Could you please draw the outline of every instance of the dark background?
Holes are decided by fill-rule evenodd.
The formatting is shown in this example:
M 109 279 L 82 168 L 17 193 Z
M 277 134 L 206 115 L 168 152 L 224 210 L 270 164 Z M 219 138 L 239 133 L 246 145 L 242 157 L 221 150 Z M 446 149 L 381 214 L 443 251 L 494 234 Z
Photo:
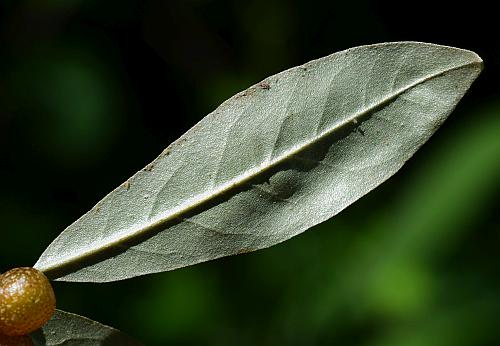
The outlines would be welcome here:
M 120 329 L 149 345 L 350 345 L 391 346 L 498 345 L 500 316 L 500 243 L 498 207 L 500 172 L 500 49 L 498 21 L 495 11 L 478 1 L 441 7 L 437 1 L 386 3 L 363 1 L 214 1 L 202 0 L 148 1 L 18 0 L 0 2 L 0 272 L 19 266 L 31 266 L 52 239 L 111 190 L 157 156 L 169 144 L 228 97 L 276 72 L 337 51 L 362 44 L 401 40 L 425 41 L 474 50 L 485 60 L 485 70 L 441 129 L 396 176 L 333 219 L 283 244 L 251 254 L 227 258 L 171 272 L 103 285 L 57 283 L 58 308 L 78 313 Z

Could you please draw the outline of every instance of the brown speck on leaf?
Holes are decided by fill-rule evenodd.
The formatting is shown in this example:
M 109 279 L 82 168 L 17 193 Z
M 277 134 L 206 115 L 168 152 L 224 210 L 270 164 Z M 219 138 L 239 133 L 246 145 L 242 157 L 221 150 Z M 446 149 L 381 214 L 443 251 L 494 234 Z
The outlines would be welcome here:
M 150 164 L 146 166 L 143 170 L 144 171 L 151 172 L 153 170 L 154 166 L 154 164 Z
M 258 85 L 261 89 L 268 90 L 270 89 L 270 84 L 266 82 L 260 82 Z
M 241 98 L 247 96 L 247 92 L 245 91 L 241 92 L 236 95 L 236 98 Z
M 128 191 L 130 188 L 130 182 L 127 180 L 123 185 L 126 190 Z
M 244 248 L 240 249 L 237 253 L 238 255 L 248 253 L 255 251 L 255 249 L 249 248 Z

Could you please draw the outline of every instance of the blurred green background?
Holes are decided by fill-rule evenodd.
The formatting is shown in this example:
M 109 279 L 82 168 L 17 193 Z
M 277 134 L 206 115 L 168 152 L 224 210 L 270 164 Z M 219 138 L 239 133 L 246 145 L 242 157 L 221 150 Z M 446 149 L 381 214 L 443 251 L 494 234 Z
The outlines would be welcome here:
M 485 70 L 441 129 L 396 176 L 331 220 L 281 245 L 251 254 L 227 258 L 167 273 L 102 285 L 56 283 L 59 308 L 78 313 L 120 329 L 149 345 L 365 345 L 369 346 L 500 345 L 500 234 L 499 230 L 500 134 L 500 45 L 494 12 L 479 1 L 458 9 L 441 7 L 434 1 L 397 4 L 363 1 L 230 1 L 188 0 L 166 1 L 0 0 L 0 273 L 12 267 L 32 265 L 55 236 L 119 184 L 157 156 L 159 152 L 229 96 L 281 70 L 352 46 L 394 40 L 419 40 L 476 50 L 485 60 Z

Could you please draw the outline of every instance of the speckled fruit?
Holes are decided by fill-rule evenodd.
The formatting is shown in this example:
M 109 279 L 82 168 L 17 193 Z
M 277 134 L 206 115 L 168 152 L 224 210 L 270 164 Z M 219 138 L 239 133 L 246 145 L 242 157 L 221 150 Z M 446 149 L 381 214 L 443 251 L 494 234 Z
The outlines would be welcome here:
M 55 309 L 55 296 L 51 284 L 44 274 L 33 268 L 17 268 L 9 271 L 0 276 L 0 334 L 12 336 L 26 335 L 42 327 L 51 317 Z
M 0 334 L 0 346 L 33 346 L 35 345 L 32 340 L 31 337 L 27 336 L 8 336 Z

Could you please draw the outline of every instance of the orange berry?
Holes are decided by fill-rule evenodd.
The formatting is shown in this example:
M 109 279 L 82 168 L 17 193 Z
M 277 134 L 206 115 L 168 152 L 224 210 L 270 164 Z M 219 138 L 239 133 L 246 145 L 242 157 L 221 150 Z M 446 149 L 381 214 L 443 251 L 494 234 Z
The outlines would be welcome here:
M 0 346 L 33 346 L 35 345 L 32 340 L 31 337 L 27 336 L 8 336 L 0 334 Z
M 0 276 L 0 334 L 4 334 L 10 336 L 15 336 L 26 335 L 42 327 L 51 317 L 55 310 L 55 296 L 51 284 L 44 274 L 33 268 L 17 268 L 9 271 Z

